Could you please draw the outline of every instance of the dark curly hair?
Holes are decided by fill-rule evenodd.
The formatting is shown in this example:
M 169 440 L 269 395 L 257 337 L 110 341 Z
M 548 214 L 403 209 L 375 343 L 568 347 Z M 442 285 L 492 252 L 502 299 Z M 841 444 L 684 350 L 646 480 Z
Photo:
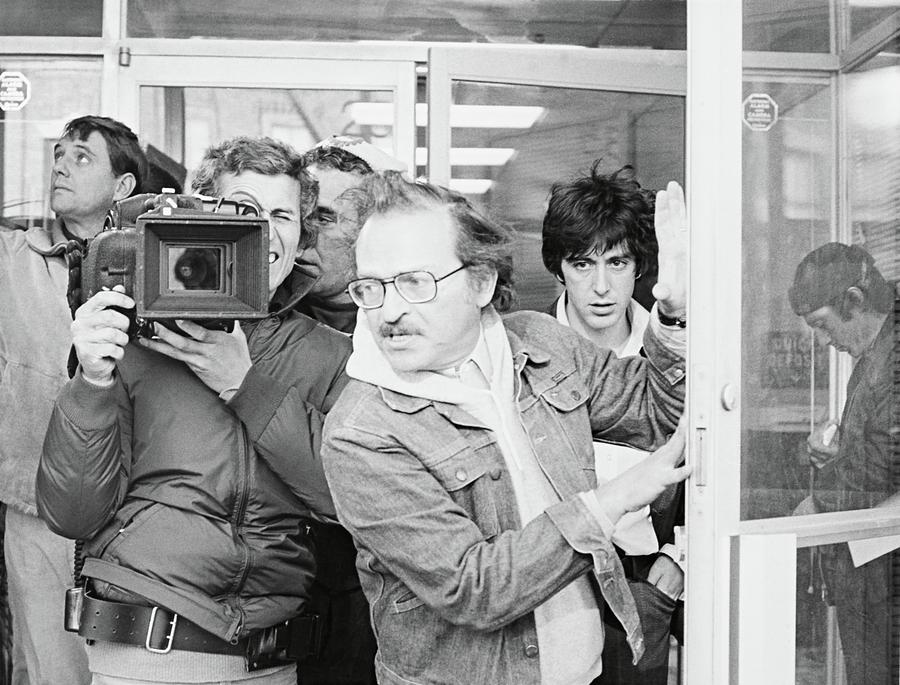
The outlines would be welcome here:
M 347 191 L 346 197 L 352 197 L 358 207 L 361 224 L 374 215 L 384 215 L 399 211 L 445 209 L 453 219 L 458 229 L 456 252 L 462 263 L 468 266 L 474 278 L 488 279 L 496 271 L 497 279 L 491 303 L 499 311 L 507 311 L 516 300 L 513 285 L 513 248 L 515 240 L 515 230 L 487 217 L 479 211 L 462 195 L 443 187 L 422 182 L 412 182 L 405 179 L 400 172 L 386 171 L 368 176 L 362 186 L 354 191 Z
M 635 177 L 633 166 L 627 165 L 608 175 L 601 174 L 599 169 L 601 160 L 595 160 L 588 174 L 566 182 L 558 182 L 551 187 L 549 203 L 543 222 L 542 239 L 542 257 L 545 267 L 562 281 L 561 264 L 563 260 L 585 257 L 595 251 L 601 253 L 623 243 L 635 261 L 637 277 L 656 274 L 658 247 L 654 228 L 655 194 L 641 187 Z
M 314 147 L 303 154 L 306 166 L 312 166 L 317 165 L 342 172 L 348 172 L 363 175 L 372 173 L 373 169 L 367 162 L 354 154 L 338 146 L 323 145 Z

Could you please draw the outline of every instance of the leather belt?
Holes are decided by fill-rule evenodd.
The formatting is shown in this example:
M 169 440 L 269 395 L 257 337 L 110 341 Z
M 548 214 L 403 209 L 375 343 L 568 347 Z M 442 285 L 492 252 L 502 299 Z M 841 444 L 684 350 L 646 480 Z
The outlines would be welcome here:
M 173 649 L 198 652 L 237 655 L 245 655 L 247 647 L 247 638 L 234 644 L 206 631 L 175 613 L 161 607 L 135 605 L 104 600 L 85 593 L 79 634 L 90 640 L 100 640 L 141 646 L 154 653 L 167 653 Z
M 232 643 L 204 630 L 181 616 L 162 607 L 135 605 L 104 600 L 84 592 L 83 607 L 78 633 L 89 640 L 99 640 L 136 645 L 155 653 L 168 653 L 171 649 L 241 656 L 246 657 L 250 671 L 293 662 L 305 657 L 319 655 L 321 648 L 321 629 L 317 615 L 305 615 L 256 632 L 248 637 Z

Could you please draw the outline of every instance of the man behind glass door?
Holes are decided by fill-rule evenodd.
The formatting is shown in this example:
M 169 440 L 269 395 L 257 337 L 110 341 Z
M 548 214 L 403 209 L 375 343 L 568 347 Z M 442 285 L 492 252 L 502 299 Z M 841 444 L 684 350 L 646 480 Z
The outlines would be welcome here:
M 147 161 L 135 134 L 125 125 L 107 117 L 85 116 L 68 121 L 54 147 L 50 181 L 50 205 L 56 215 L 56 223 L 46 227 L 35 226 L 27 231 L 0 230 L 0 369 L 4 370 L 0 390 L 0 499 L 7 504 L 4 550 L 9 584 L 9 599 L 13 620 L 13 684 L 87 683 L 90 679 L 82 640 L 63 630 L 63 599 L 72 582 L 74 543 L 51 533 L 37 516 L 34 485 L 43 438 L 55 397 L 67 379 L 67 359 L 71 343 L 69 328 L 71 317 L 66 297 L 68 282 L 66 243 L 71 239 L 91 238 L 101 230 L 110 205 L 139 191 L 147 173 Z
M 298 253 L 297 262 L 303 272 L 316 278 L 309 291 L 297 305 L 297 310 L 344 333 L 352 333 L 359 310 L 347 294 L 347 285 L 355 276 L 354 244 L 360 228 L 355 191 L 371 173 L 387 170 L 406 171 L 406 165 L 360 137 L 334 134 L 303 154 L 307 168 L 317 185 L 316 205 L 308 220 L 316 238 L 315 243 Z M 305 660 L 300 670 L 300 684 L 305 685 L 373 685 L 376 681 L 374 667 L 376 643 L 370 623 L 369 606 L 361 588 L 355 564 L 356 549 L 348 532 L 336 523 L 314 522 L 318 568 L 310 599 L 312 609 L 322 617 L 328 639 L 323 646 L 322 658 Z
M 334 135 L 320 142 L 303 155 L 308 170 L 317 183 L 317 203 L 309 221 L 316 235 L 316 243 L 300 252 L 297 260 L 303 270 L 317 279 L 306 296 L 299 303 L 298 310 L 345 333 L 351 333 L 356 323 L 357 308 L 346 292 L 348 282 L 355 277 L 353 246 L 360 228 L 354 202 L 348 201 L 346 191 L 358 187 L 372 173 L 390 170 L 402 172 L 406 171 L 406 165 L 365 140 L 356 136 Z
M 824 244 L 808 254 L 798 265 L 789 297 L 793 311 L 811 327 L 820 341 L 854 357 L 855 365 L 846 389 L 846 401 L 839 424 L 827 423 L 816 427 L 807 440 L 811 463 L 820 470 L 828 469 L 834 478 L 834 489 L 817 491 L 798 505 L 795 515 L 868 508 L 894 503 L 896 489 L 893 484 L 900 473 L 895 445 L 897 425 L 892 427 L 892 412 L 895 401 L 894 366 L 898 357 L 898 343 L 895 331 L 896 290 L 875 267 L 873 257 L 861 247 L 835 243 Z M 890 682 L 891 664 L 890 640 L 891 556 L 887 554 L 856 567 L 847 544 L 824 548 L 830 597 L 835 602 L 849 685 L 879 685 Z
M 636 279 L 655 274 L 658 248 L 654 230 L 654 194 L 640 186 L 630 165 L 607 175 L 600 172 L 601 159 L 596 161 L 587 175 L 553 185 L 543 223 L 542 254 L 545 266 L 566 288 L 548 313 L 598 346 L 612 350 L 619 357 L 639 355 L 650 314 L 633 298 Z M 607 629 L 603 655 L 603 673 L 597 680 L 598 685 L 665 685 L 668 679 L 669 639 L 684 585 L 684 575 L 674 545 L 674 525 L 681 522 L 683 488 L 672 486 L 650 506 L 628 514 L 618 523 L 613 541 L 624 554 L 623 564 L 641 621 L 646 651 L 637 665 L 633 664 L 621 624 L 610 611 L 604 617 Z M 594 443 L 595 469 L 599 478 L 609 479 L 647 454 L 626 446 L 598 441 Z

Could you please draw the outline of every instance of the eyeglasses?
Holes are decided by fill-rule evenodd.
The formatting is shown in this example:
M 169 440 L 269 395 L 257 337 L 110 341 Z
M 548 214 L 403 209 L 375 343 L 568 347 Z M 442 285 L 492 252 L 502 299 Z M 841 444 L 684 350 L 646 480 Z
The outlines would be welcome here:
M 403 299 L 412 304 L 417 304 L 429 302 L 437 296 L 437 283 L 468 267 L 465 263 L 439 278 L 427 271 L 414 271 L 402 273 L 388 279 L 364 278 L 351 281 L 348 285 L 348 293 L 355 304 L 365 310 L 377 309 L 383 306 L 386 292 L 386 285 L 393 283 L 398 293 Z

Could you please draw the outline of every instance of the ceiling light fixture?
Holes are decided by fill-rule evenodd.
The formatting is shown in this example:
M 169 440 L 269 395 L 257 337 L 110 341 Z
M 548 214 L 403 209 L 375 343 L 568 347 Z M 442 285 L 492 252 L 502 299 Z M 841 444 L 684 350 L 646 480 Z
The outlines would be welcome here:
M 512 158 L 516 150 L 512 148 L 450 148 L 450 166 L 503 166 Z M 416 166 L 427 166 L 428 158 L 428 149 L 423 147 L 417 147 L 415 155 Z
M 526 129 L 531 128 L 545 112 L 545 108 L 537 106 L 487 105 L 451 105 L 450 114 L 450 124 L 452 128 L 493 128 Z M 373 126 L 392 126 L 394 122 L 394 103 L 356 102 L 347 104 L 347 112 L 357 124 Z M 423 126 L 427 125 L 428 105 L 424 103 L 416 103 L 416 126 Z

